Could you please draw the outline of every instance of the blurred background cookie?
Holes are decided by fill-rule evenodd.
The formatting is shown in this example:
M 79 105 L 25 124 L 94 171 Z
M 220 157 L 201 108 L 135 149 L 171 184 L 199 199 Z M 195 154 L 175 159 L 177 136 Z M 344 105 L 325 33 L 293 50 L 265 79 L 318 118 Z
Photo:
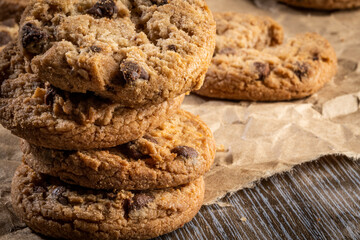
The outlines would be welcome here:
M 7 19 L 0 22 L 0 51 L 6 47 L 4 46 L 13 40 L 15 40 L 17 36 L 19 27 L 14 18 L 11 19 Z
M 309 8 L 323 10 L 349 9 L 354 8 L 355 8 L 360 6 L 360 0 L 279 0 L 279 1 L 287 4 L 293 6 L 305 8 Z
M 2 21 L 7 19 L 14 18 L 18 23 L 20 20 L 21 16 L 27 5 L 30 0 L 0 0 L 0 21 Z
M 264 26 L 264 18 L 232 13 L 233 17 L 229 18 L 229 23 L 223 21 L 223 14 L 215 14 L 218 29 L 217 48 L 202 88 L 195 92 L 200 95 L 215 98 L 237 100 L 268 101 L 279 101 L 303 98 L 316 92 L 335 75 L 337 68 L 337 58 L 334 50 L 328 41 L 319 35 L 314 33 L 300 34 L 288 40 L 285 45 L 275 46 L 282 42 L 282 28 L 273 21 L 265 20 L 272 23 Z M 245 18 L 259 18 L 250 25 L 245 21 L 238 21 L 237 25 L 244 26 L 235 28 L 224 27 L 224 25 L 234 25 L 233 19 L 235 19 L 235 15 L 239 15 L 238 19 Z M 236 46 L 234 42 L 240 39 L 243 43 Z M 267 31 L 258 31 L 266 26 Z

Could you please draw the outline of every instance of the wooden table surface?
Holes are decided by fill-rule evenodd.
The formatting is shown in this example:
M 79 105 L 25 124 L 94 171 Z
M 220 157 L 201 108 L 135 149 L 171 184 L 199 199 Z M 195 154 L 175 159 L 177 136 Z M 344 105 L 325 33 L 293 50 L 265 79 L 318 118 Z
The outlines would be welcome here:
M 345 157 L 326 156 L 317 161 L 298 166 L 291 172 L 278 175 L 262 181 L 253 189 L 245 189 L 223 199 L 224 204 L 204 206 L 194 220 L 175 232 L 163 236 L 157 239 L 295 239 L 360 239 L 360 162 L 355 162 Z

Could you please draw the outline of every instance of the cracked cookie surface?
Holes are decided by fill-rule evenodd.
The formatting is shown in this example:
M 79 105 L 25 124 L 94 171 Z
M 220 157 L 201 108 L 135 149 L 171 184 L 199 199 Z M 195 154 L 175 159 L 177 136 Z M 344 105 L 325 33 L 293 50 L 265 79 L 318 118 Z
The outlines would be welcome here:
M 65 184 L 54 178 L 39 174 L 23 163 L 16 171 L 12 184 L 12 203 L 16 214 L 34 231 L 53 238 L 74 239 L 149 239 L 172 231 L 182 226 L 194 217 L 202 205 L 204 194 L 204 180 L 200 178 L 186 185 L 175 188 L 169 188 L 161 190 L 145 191 L 109 191 L 93 190 Z
M 238 48 L 253 48 L 261 50 L 269 46 L 275 46 L 283 42 L 284 34 L 281 26 L 271 18 L 262 16 L 255 16 L 247 14 L 242 14 L 231 12 L 213 12 L 216 23 L 216 46 L 214 55 L 222 54 L 226 54 Z
M 40 79 L 47 79 L 52 85 L 66 91 L 84 93 L 91 92 L 119 103 L 124 106 L 137 107 L 148 103 L 155 104 L 193 90 L 200 88 L 211 60 L 215 43 L 215 24 L 213 17 L 204 0 L 168 0 L 164 1 L 150 0 L 45 0 L 32 1 L 26 10 L 22 19 L 19 43 L 23 52 L 31 62 L 30 66 L 34 73 L 38 74 Z
M 235 33 L 231 33 L 217 45 L 222 47 L 217 49 L 214 56 L 203 86 L 200 90 L 195 92 L 199 95 L 216 98 L 236 100 L 269 101 L 277 101 L 304 98 L 318 91 L 326 82 L 330 81 L 337 71 L 337 58 L 334 50 L 328 41 L 316 33 L 312 33 L 300 34 L 288 40 L 286 44 L 280 46 L 281 41 L 275 41 L 276 44 L 271 44 L 272 40 L 262 41 L 259 48 L 256 44 L 243 44 L 243 46 L 235 47 L 231 43 L 231 37 Z M 249 37 L 259 32 L 256 25 L 252 28 L 247 28 Z M 215 14 L 216 19 L 219 18 L 224 22 L 222 15 Z M 231 47 L 227 47 L 226 39 L 229 39 Z M 231 18 L 226 19 L 231 25 Z
M 278 0 L 281 2 L 294 6 L 299 7 L 316 9 L 323 10 L 328 10 L 345 9 L 349 9 L 353 8 L 360 7 L 360 1 L 358 0 Z
M 0 106 L 0 122 L 6 128 L 11 130 L 13 134 L 25 139 L 31 143 L 43 147 L 67 150 L 112 147 L 137 139 L 144 135 L 146 131 L 157 127 L 177 111 L 183 101 L 183 96 L 169 100 L 157 105 L 147 105 L 136 109 L 126 108 L 116 103 L 95 96 L 91 94 L 71 93 L 65 92 L 54 87 L 48 83 L 42 83 L 36 74 L 26 72 L 28 66 L 24 59 L 19 53 L 16 43 L 11 43 L 0 53 L 0 81 L 1 85 Z
M 173 117 L 157 128 L 148 132 L 140 139 L 112 148 L 98 150 L 76 151 L 60 151 L 38 147 L 23 141 L 22 146 L 25 162 L 31 167 L 42 173 L 58 177 L 65 182 L 95 189 L 118 189 L 135 190 L 156 189 L 176 186 L 188 183 L 203 175 L 210 169 L 215 157 L 215 141 L 209 128 L 197 117 L 180 109 Z

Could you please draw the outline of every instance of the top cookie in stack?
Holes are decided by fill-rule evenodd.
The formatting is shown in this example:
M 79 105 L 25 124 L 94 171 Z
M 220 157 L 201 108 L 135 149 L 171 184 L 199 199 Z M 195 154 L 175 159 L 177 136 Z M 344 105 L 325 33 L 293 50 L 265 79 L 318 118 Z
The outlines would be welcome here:
M 0 104 L 0 113 L 1 123 L 16 135 L 26 139 L 32 144 L 48 148 L 71 150 L 113 147 L 140 138 L 147 131 L 155 128 L 160 125 L 179 108 L 184 94 L 201 86 L 211 58 L 215 44 L 215 22 L 204 0 L 186 1 L 181 0 L 163 1 L 146 0 L 140 1 L 85 0 L 33 0 L 23 14 L 17 43 L 12 43 L 2 52 L 0 62 L 0 78 L 2 85 Z
M 138 107 L 148 103 L 157 104 L 195 89 L 199 89 L 203 82 L 204 77 L 211 59 L 212 50 L 215 45 L 213 36 L 215 27 L 211 13 L 203 0 L 184 1 L 180 0 L 137 0 L 133 1 L 93 0 L 41 0 L 31 2 L 32 6 L 25 11 L 21 21 L 20 28 L 19 44 L 23 53 L 31 63 L 31 70 L 38 75 L 42 81 L 49 81 L 52 85 L 65 91 L 81 93 L 93 92 L 97 95 L 127 107 Z

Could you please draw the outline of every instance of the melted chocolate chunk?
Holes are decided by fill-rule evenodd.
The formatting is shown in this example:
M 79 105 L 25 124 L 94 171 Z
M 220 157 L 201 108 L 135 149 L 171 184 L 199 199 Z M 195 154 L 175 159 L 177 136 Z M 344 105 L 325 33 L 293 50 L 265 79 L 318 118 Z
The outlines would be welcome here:
M 157 140 L 151 136 L 147 135 L 143 136 L 143 138 L 155 144 L 158 144 Z
M 301 82 L 303 80 L 301 79 L 307 75 L 309 70 L 307 65 L 304 63 L 297 63 L 296 66 L 297 64 L 297 68 L 298 69 L 294 70 L 295 75 L 300 79 Z
M 236 50 L 232 48 L 230 48 L 226 47 L 228 48 L 223 48 L 217 53 L 219 54 L 230 55 L 234 55 L 236 54 Z
M 177 146 L 170 152 L 177 154 L 179 156 L 183 157 L 187 159 L 196 159 L 198 156 L 198 152 L 193 148 L 186 146 Z
M 46 192 L 46 189 L 44 187 L 40 186 L 34 186 L 34 190 L 33 188 L 34 193 L 39 193 Z
M 87 11 L 86 13 L 95 17 L 96 18 L 104 18 L 102 17 L 112 18 L 113 15 L 118 11 L 115 2 L 112 0 L 99 0 L 93 7 L 88 10 Z
M 270 73 L 270 69 L 269 64 L 265 63 L 258 62 L 254 62 L 254 66 L 255 66 L 257 73 L 258 71 L 259 79 L 258 77 L 257 81 L 263 81 L 268 77 Z
M 55 98 L 56 95 L 60 95 L 60 90 L 56 88 L 51 85 L 47 86 L 46 87 L 46 92 L 44 96 L 44 101 L 46 105 L 52 106 L 54 102 Z
M 66 191 L 65 187 L 61 186 L 60 186 L 56 188 L 55 188 L 51 194 L 53 198 L 54 198 L 60 203 L 64 205 L 68 204 L 68 200 L 64 195 L 63 197 L 63 193 Z
M 140 210 L 140 209 L 145 207 L 149 205 L 148 204 L 154 201 L 155 197 L 149 193 L 137 193 L 139 194 L 135 194 L 135 196 L 131 199 L 129 199 L 125 200 L 124 205 L 124 210 L 126 215 L 128 216 L 130 212 L 131 211 L 136 210 Z
M 168 4 L 168 0 L 151 0 L 151 3 L 156 4 L 154 5 L 161 6 L 167 4 Z
M 148 156 L 142 153 L 137 147 L 135 143 L 136 142 L 130 142 L 123 145 L 122 148 L 126 155 L 131 158 L 136 160 L 139 159 L 144 159 L 148 157 Z
M 138 64 L 136 62 L 130 61 L 125 61 L 120 65 L 120 69 L 122 73 L 124 79 L 126 83 L 126 84 L 130 84 L 134 82 L 139 79 L 145 80 L 149 80 L 149 75 L 144 68 L 143 68 Z
M 9 33 L 7 32 L 5 32 L 1 31 L 0 34 L 0 46 L 7 45 L 5 44 L 9 43 L 12 39 Z
M 96 46 L 91 46 L 90 49 L 92 51 L 98 53 L 102 51 L 102 49 L 100 47 Z
M 40 29 L 31 23 L 26 23 L 22 28 L 22 37 L 21 42 L 24 49 L 28 52 L 34 54 L 38 54 L 44 51 L 44 47 L 48 38 L 48 35 Z
M 172 44 L 168 46 L 168 50 L 176 52 L 177 51 L 177 47 L 174 45 Z
M 313 58 L 313 61 L 318 61 L 319 59 L 319 53 L 314 53 L 313 56 L 312 60 Z
M 45 194 L 46 190 L 44 187 L 40 186 L 34 186 L 33 192 L 36 193 L 40 193 Z

